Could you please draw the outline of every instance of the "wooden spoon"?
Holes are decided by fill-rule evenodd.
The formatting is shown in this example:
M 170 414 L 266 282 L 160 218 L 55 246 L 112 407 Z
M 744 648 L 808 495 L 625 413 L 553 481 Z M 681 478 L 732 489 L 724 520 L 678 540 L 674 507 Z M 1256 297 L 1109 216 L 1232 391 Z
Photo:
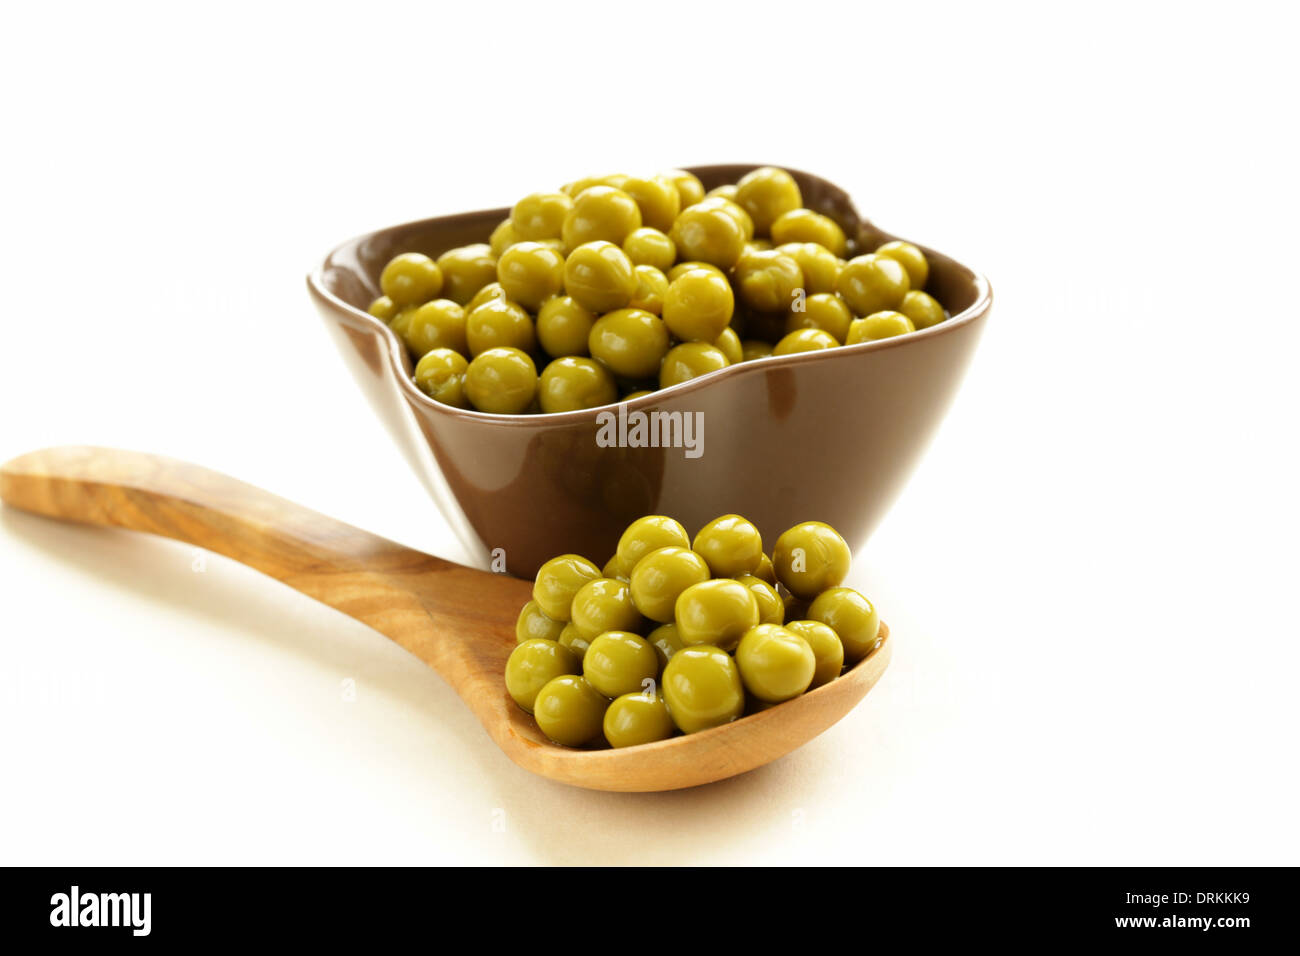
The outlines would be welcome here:
M 695 786 L 743 773 L 783 756 L 837 722 L 867 693 L 887 666 L 891 649 L 884 623 L 879 648 L 837 680 L 794 700 L 709 731 L 627 749 L 570 749 L 551 744 L 506 694 L 503 679 L 505 663 L 515 643 L 513 623 L 531 591 L 530 582 L 467 568 L 402 546 L 329 518 L 244 483 L 197 466 L 147 454 L 86 447 L 60 447 L 23 455 L 0 468 L 0 499 L 20 509 L 64 520 L 144 531 L 202 547 L 248 565 L 376 629 L 428 664 L 452 686 L 504 753 L 529 771 L 572 785 L 610 791 L 660 791 Z

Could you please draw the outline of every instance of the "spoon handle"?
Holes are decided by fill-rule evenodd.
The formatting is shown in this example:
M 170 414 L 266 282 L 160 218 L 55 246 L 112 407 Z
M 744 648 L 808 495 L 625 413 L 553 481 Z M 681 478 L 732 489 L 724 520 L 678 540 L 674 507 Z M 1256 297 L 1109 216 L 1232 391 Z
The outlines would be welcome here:
M 219 473 L 165 457 L 113 449 L 68 446 L 31 452 L 0 466 L 0 499 L 13 507 L 62 520 L 148 532 L 204 548 L 243 563 L 365 623 L 412 650 L 428 641 L 431 609 L 410 584 L 430 572 L 464 572 L 468 569 L 376 536 Z M 420 646 L 421 656 L 430 657 L 428 646 Z

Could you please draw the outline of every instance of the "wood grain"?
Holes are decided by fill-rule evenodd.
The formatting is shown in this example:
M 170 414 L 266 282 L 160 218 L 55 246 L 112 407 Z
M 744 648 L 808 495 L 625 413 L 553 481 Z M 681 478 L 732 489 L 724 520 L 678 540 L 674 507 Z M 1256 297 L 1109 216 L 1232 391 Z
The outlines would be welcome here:
M 89 447 L 61 447 L 26 454 L 0 467 L 0 498 L 10 506 L 57 519 L 147 532 L 201 547 L 241 562 L 378 630 L 433 668 L 455 690 L 506 755 L 529 771 L 572 785 L 602 790 L 649 791 L 691 787 L 739 774 L 777 759 L 831 726 L 866 694 L 886 668 L 892 650 L 884 623 L 880 647 L 841 678 L 795 700 L 709 731 L 629 749 L 575 750 L 552 745 L 506 694 L 503 681 L 505 662 L 514 645 L 514 620 L 531 592 L 530 582 L 467 568 L 386 540 L 205 468 L 153 455 Z

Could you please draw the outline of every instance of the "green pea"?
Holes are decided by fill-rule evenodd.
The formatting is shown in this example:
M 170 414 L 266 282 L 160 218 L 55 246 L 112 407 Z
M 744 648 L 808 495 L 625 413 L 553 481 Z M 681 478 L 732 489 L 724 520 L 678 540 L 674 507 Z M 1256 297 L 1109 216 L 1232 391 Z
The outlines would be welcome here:
M 646 681 L 654 681 L 658 674 L 658 659 L 653 647 L 642 637 L 625 631 L 606 631 L 592 640 L 582 661 L 583 674 L 591 685 L 607 697 L 611 698 L 644 690 Z
M 623 574 L 630 575 L 639 561 L 648 554 L 661 548 L 669 547 L 690 548 L 690 538 L 682 525 L 671 517 L 660 515 L 648 515 L 635 520 L 625 529 L 618 543 L 616 555 Z
M 856 319 L 851 323 L 845 344 L 849 345 L 878 340 L 907 334 L 916 330 L 915 326 L 907 316 L 899 312 L 886 310 L 874 313 L 863 318 Z
M 437 298 L 442 288 L 442 274 L 436 263 L 428 256 L 418 253 L 402 253 L 390 260 L 383 270 L 380 279 L 381 290 L 391 301 L 399 306 L 417 305 Z
M 549 739 L 561 745 L 579 747 L 596 740 L 603 733 L 603 719 L 609 702 L 583 676 L 563 675 L 550 680 L 536 695 L 533 712 L 539 728 Z
M 774 587 L 756 575 L 750 574 L 743 574 L 736 577 L 737 581 L 747 587 L 754 596 L 759 608 L 760 622 L 780 625 L 784 622 L 785 606 L 784 602 Z
M 673 622 L 677 599 L 688 587 L 710 580 L 709 566 L 698 554 L 688 548 L 671 546 L 658 549 L 638 560 L 631 575 L 630 584 L 633 602 L 641 613 L 654 621 L 665 623 Z
M 847 542 L 832 528 L 823 522 L 812 521 L 799 524 L 789 529 L 778 538 L 773 550 L 772 559 L 778 579 L 796 597 L 810 601 L 826 589 L 835 587 L 842 583 L 849 571 L 851 556 Z
M 761 624 L 747 631 L 736 649 L 736 661 L 746 690 L 757 699 L 771 703 L 779 703 L 801 695 L 808 689 L 816 670 L 816 658 L 811 648 L 803 637 L 777 624 Z
M 517 645 L 509 656 L 505 671 L 506 690 L 521 708 L 530 713 L 534 712 L 535 700 L 540 690 L 553 679 L 565 674 L 570 674 L 578 669 L 579 662 L 575 655 L 555 641 L 540 639 L 531 639 Z
M 761 534 L 753 523 L 738 515 L 731 514 L 722 516 L 706 524 L 697 534 L 692 545 L 693 549 L 703 557 L 713 574 L 718 577 L 730 577 L 743 574 L 750 574 L 757 570 L 763 559 L 763 546 Z
M 690 586 L 680 594 L 675 605 L 675 616 L 680 638 L 685 645 L 709 644 L 728 650 L 734 648 L 746 631 L 759 623 L 759 610 L 757 602 L 750 590 L 738 581 L 727 578 L 717 578 Z
M 879 644 L 879 619 L 877 611 L 867 598 L 851 588 L 837 587 L 826 591 L 816 597 L 807 610 L 807 618 L 828 625 L 843 643 L 845 664 L 853 664 L 867 656 Z
M 785 627 L 805 640 L 813 651 L 816 666 L 809 690 L 821 686 L 837 678 L 842 670 L 844 661 L 844 650 L 843 645 L 835 631 L 824 623 L 808 620 L 798 620 L 786 623 Z
M 597 566 L 582 556 L 571 554 L 564 554 L 551 559 L 543 564 L 536 575 L 532 594 L 541 611 L 554 621 L 570 622 L 572 601 L 578 590 L 589 582 L 601 578 L 601 571 Z
M 673 722 L 682 732 L 690 734 L 726 724 L 739 718 L 744 712 L 744 689 L 736 662 L 722 649 L 708 645 L 683 647 L 669 660 L 663 675 L 663 695 Z
M 603 722 L 604 735 L 612 747 L 619 748 L 644 744 L 666 739 L 673 735 L 675 728 L 663 697 L 657 693 L 638 692 L 623 695 L 615 699 L 606 710 Z
M 585 583 L 573 597 L 571 617 L 573 624 L 590 640 L 607 631 L 639 631 L 642 625 L 642 617 L 632 600 L 629 584 L 617 580 L 602 578 Z
M 530 600 L 522 608 L 516 622 L 516 641 L 521 644 L 531 639 L 544 639 L 557 642 L 564 627 L 564 622 L 554 620 L 545 614 L 536 600 Z

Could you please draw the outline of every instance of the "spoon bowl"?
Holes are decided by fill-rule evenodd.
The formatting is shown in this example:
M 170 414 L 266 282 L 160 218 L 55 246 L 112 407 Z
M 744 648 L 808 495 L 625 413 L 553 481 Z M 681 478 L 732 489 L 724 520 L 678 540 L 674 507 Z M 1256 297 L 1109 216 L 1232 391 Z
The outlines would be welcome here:
M 506 756 L 527 770 L 570 785 L 609 791 L 657 791 L 696 786 L 739 774 L 775 760 L 816 736 L 846 714 L 877 681 L 889 661 L 888 627 L 881 625 L 882 639 L 874 651 L 839 678 L 799 698 L 717 728 L 646 745 L 620 749 L 570 749 L 550 743 L 509 697 L 504 684 L 505 663 L 514 645 L 515 618 L 532 593 L 528 581 L 464 567 L 372 535 L 216 472 L 163 457 L 108 449 L 63 446 L 24 455 L 0 467 L 0 500 L 19 509 L 59 519 L 152 533 L 202 547 L 248 565 L 376 629 L 432 667 L 454 689 Z
M 924 246 L 932 268 L 927 288 L 952 315 L 930 329 L 892 339 L 742 363 L 617 406 L 555 414 L 508 416 L 458 409 L 432 401 L 413 384 L 407 350 L 385 323 L 367 313 L 385 263 L 399 252 L 439 253 L 468 243 L 483 242 L 510 210 L 503 208 L 430 219 L 372 232 L 337 247 L 307 279 L 310 292 L 355 379 L 465 547 L 483 568 L 496 551 L 513 574 L 531 578 L 542 563 L 559 552 L 609 556 L 626 524 L 645 514 L 669 514 L 695 529 L 724 512 L 745 514 L 769 542 L 798 521 L 822 520 L 837 528 L 856 551 L 892 504 L 954 397 L 986 322 L 993 298 L 987 280 L 957 261 Z M 617 409 L 630 415 L 656 412 L 701 422 L 700 454 L 692 458 L 684 447 L 604 446 L 601 417 Z M 862 219 L 845 191 L 818 176 L 792 170 L 807 206 L 834 217 L 863 251 L 896 237 Z M 751 164 L 692 167 L 707 188 L 735 181 L 755 166 Z

